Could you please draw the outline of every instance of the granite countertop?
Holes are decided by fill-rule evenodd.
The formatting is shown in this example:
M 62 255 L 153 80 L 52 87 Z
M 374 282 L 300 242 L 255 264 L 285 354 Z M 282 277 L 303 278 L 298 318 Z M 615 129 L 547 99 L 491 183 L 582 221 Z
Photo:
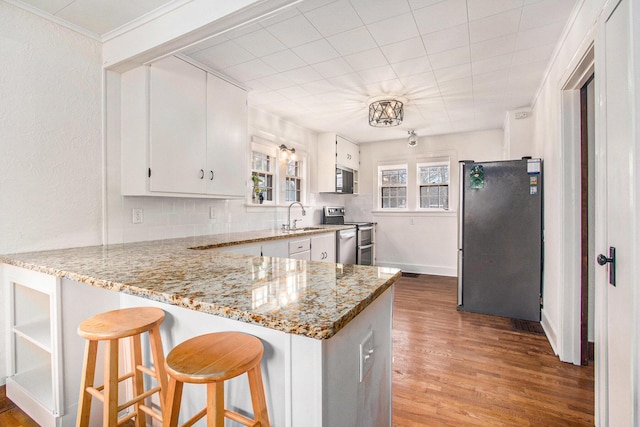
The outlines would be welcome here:
M 320 230 L 288 232 L 268 231 L 233 233 L 178 239 L 65 249 L 7 255 L 0 255 L 0 262 L 60 277 L 64 277 L 86 284 L 262 326 L 289 333 L 320 339 L 330 338 L 395 282 L 401 275 L 397 269 L 234 254 L 213 250 L 194 250 L 189 248 L 204 249 L 324 233 L 343 227 L 337 226 L 323 226 Z

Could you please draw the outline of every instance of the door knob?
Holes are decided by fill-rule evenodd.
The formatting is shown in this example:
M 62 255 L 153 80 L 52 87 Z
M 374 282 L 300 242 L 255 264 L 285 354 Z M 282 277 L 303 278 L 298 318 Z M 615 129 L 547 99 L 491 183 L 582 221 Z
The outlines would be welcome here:
M 602 266 L 607 264 L 611 264 L 609 267 L 609 283 L 614 286 L 616 286 L 615 269 L 615 247 L 609 247 L 609 257 L 602 254 L 597 255 L 597 263 Z

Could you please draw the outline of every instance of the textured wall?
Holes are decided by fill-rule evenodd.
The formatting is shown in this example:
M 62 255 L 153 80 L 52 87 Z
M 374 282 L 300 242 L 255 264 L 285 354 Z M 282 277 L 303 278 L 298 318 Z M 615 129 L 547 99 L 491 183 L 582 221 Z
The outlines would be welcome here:
M 44 249 L 99 244 L 101 240 L 101 50 L 100 43 L 0 1 L 0 92 L 1 96 L 0 127 L 0 253 L 20 252 Z M 5 375 L 5 355 L 3 334 L 0 351 L 0 379 Z M 0 330 L 4 330 L 4 316 L 0 316 Z

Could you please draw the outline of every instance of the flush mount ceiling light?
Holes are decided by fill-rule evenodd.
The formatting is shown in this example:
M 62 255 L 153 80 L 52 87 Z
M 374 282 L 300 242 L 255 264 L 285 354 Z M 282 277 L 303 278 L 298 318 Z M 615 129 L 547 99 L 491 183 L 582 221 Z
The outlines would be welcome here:
M 396 126 L 402 123 L 403 117 L 403 102 L 396 100 L 381 100 L 372 102 L 369 106 L 369 125 L 376 127 L 387 127 Z
M 409 136 L 408 141 L 408 146 L 410 147 L 414 147 L 416 146 L 418 141 L 418 137 L 416 134 L 415 130 L 409 130 L 408 132 Z

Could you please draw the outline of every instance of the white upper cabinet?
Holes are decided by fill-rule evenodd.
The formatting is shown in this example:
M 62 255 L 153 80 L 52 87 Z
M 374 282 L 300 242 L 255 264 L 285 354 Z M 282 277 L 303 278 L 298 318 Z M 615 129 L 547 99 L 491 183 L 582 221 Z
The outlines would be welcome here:
M 147 67 L 142 67 L 123 73 L 121 82 L 122 106 L 122 195 L 150 195 L 184 197 L 212 197 L 229 198 L 245 196 L 248 116 L 247 107 L 247 96 L 245 91 L 176 57 L 167 57 Z
M 207 165 L 206 173 L 207 185 L 207 193 L 223 196 L 243 196 L 245 192 L 245 174 L 248 178 L 246 167 L 248 128 L 247 96 L 245 91 L 227 82 L 209 74 L 207 81 Z
M 336 167 L 348 169 L 353 172 L 353 193 L 358 193 L 359 146 L 334 133 L 325 133 L 318 136 L 318 173 L 317 177 L 318 187 L 318 192 L 345 192 L 345 191 L 338 191 L 336 183 Z
M 150 166 L 151 170 L 150 183 L 150 191 L 186 193 L 206 193 L 205 154 L 207 150 L 207 73 L 175 57 L 169 57 L 150 65 Z
M 336 135 L 336 161 L 337 165 L 341 166 L 346 167 L 355 171 L 359 170 L 359 146 L 353 143 L 338 135 Z

